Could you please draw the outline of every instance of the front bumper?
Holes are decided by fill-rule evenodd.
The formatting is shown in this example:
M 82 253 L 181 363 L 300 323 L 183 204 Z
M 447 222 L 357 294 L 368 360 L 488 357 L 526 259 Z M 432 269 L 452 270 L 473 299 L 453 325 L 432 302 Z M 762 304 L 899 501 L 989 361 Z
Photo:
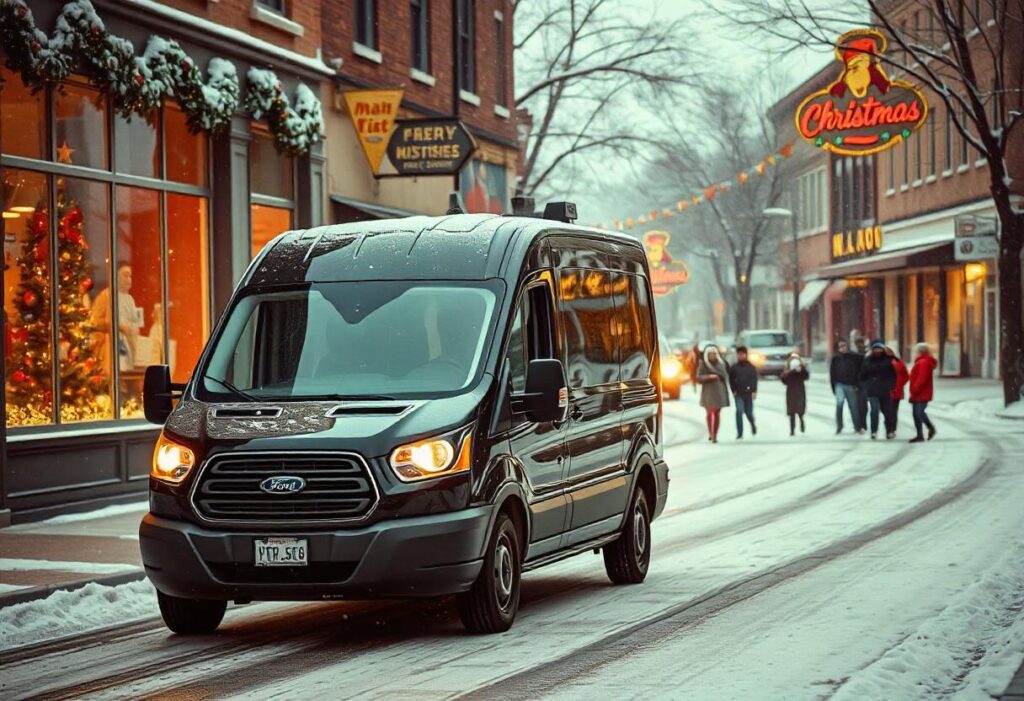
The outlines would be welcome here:
M 187 522 L 167 519 L 147 514 L 140 527 L 140 546 L 146 573 L 157 589 L 173 596 L 202 599 L 307 600 L 330 598 L 366 598 L 439 596 L 468 590 L 480 572 L 493 506 L 484 506 L 454 512 L 378 523 L 363 528 L 339 530 L 227 531 L 210 529 Z M 308 567 L 254 567 L 254 537 L 285 535 L 308 539 Z

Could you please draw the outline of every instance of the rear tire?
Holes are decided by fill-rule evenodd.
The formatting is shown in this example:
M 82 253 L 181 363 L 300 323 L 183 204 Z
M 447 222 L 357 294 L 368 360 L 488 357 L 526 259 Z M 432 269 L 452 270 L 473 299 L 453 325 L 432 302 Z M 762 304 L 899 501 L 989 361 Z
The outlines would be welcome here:
M 522 548 L 518 531 L 507 513 L 499 513 L 487 548 L 482 569 L 470 590 L 456 595 L 460 620 L 470 633 L 485 634 L 505 632 L 511 627 L 517 613 L 520 597 L 520 584 L 522 569 Z
M 157 595 L 161 615 L 167 627 L 175 633 L 184 635 L 203 634 L 212 633 L 219 625 L 225 614 L 227 602 L 223 601 L 190 599 L 172 596 L 159 591 Z
M 643 489 L 637 486 L 629 510 L 626 515 L 626 521 L 619 538 L 603 548 L 604 561 L 608 577 L 614 584 L 636 584 L 644 582 L 649 566 L 651 549 L 650 526 L 650 511 Z

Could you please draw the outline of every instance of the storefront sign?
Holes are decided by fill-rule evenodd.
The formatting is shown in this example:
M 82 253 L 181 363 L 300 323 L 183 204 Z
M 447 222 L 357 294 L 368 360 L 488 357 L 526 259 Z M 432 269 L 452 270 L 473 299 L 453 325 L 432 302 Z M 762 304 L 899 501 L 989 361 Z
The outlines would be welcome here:
M 682 261 L 674 261 L 667 249 L 670 236 L 669 231 L 647 231 L 643 235 L 643 244 L 646 251 L 650 267 L 652 291 L 657 296 L 669 294 L 678 286 L 686 284 L 690 278 L 687 266 Z
M 962 215 L 955 218 L 955 237 L 954 256 L 956 261 L 975 261 L 999 257 L 999 243 L 997 237 L 997 223 L 995 217 L 982 217 L 971 215 Z
M 880 226 L 860 228 L 853 231 L 832 234 L 831 261 L 835 263 L 872 255 L 878 252 L 883 243 L 883 234 Z
M 397 113 L 403 94 L 403 89 L 376 89 L 372 90 L 351 90 L 344 93 L 345 102 L 358 139 L 374 175 L 378 174 L 381 161 L 387 149 L 389 139 L 397 117 Z
M 475 148 L 472 136 L 458 119 L 427 119 L 399 120 L 387 148 L 388 157 L 400 175 L 450 175 L 458 173 Z
M 817 146 L 838 154 L 857 155 L 877 153 L 900 143 L 924 124 L 927 114 L 927 105 L 922 93 L 908 82 L 889 80 L 880 60 L 886 51 L 887 41 L 883 34 L 874 29 L 858 29 L 842 34 L 836 43 L 835 56 L 843 67 L 837 79 L 826 88 L 809 95 L 797 108 L 795 117 L 797 131 L 803 138 Z

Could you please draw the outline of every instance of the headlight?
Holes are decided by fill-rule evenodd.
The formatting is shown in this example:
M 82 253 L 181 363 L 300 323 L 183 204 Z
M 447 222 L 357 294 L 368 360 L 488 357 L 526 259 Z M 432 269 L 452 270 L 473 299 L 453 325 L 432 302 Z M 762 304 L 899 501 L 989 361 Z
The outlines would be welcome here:
M 762 364 L 765 360 L 765 356 L 763 354 L 756 352 L 751 352 L 749 355 L 749 359 L 752 364 L 758 365 Z
M 192 450 L 167 438 L 161 433 L 155 448 L 152 461 L 151 476 L 159 480 L 177 485 L 184 479 L 194 466 L 195 462 L 195 456 Z
M 466 432 L 460 443 L 455 435 L 450 434 L 399 446 L 392 451 L 389 462 L 393 470 L 401 481 L 409 482 L 445 476 L 470 469 L 471 451 L 471 432 Z M 455 444 L 459 446 L 456 452 Z
M 668 356 L 661 358 L 660 364 L 662 376 L 664 378 L 671 378 L 676 376 L 682 371 L 682 364 L 674 357 Z

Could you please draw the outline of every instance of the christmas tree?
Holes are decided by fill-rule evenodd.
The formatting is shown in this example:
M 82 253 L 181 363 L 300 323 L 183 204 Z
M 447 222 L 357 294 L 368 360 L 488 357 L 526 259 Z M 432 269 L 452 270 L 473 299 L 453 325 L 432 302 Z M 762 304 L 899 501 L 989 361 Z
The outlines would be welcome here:
M 74 199 L 66 199 L 63 178 L 58 183 L 58 323 L 58 346 L 60 350 L 60 409 L 62 422 L 110 418 L 110 408 L 108 368 L 100 367 L 93 346 L 94 329 L 90 322 L 88 295 L 94 283 L 88 269 L 87 243 L 83 234 L 83 216 L 81 208 Z M 26 425 L 52 422 L 53 387 L 51 382 L 52 314 L 49 289 L 49 217 L 45 207 L 38 205 L 29 223 L 29 231 L 17 262 L 22 277 L 13 301 L 17 315 L 10 320 L 11 351 L 7 365 L 7 425 Z

